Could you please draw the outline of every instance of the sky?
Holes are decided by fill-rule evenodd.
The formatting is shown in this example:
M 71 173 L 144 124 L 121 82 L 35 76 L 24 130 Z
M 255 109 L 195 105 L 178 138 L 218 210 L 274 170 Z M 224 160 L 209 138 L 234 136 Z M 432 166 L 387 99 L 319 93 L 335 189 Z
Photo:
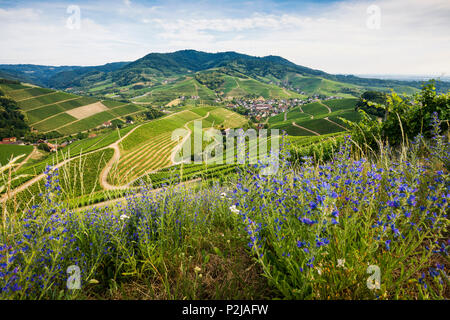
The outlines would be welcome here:
M 184 49 L 192 49 L 210 52 L 234 51 L 255 56 L 278 55 L 300 65 L 336 74 L 392 74 L 450 76 L 450 0 L 374 0 L 370 1 L 342 0 L 308 0 L 190 1 L 156 0 L 76 1 L 0 1 L 0 64 L 83 65 L 99 65 L 111 62 L 132 61 L 152 52 L 171 52 Z

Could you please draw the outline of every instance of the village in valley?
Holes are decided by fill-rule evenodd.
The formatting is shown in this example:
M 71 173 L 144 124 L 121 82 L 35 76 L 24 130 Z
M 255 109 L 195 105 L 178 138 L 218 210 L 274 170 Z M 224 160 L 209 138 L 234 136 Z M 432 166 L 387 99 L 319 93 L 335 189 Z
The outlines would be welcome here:
M 226 105 L 227 107 L 239 113 L 243 113 L 248 116 L 253 118 L 261 124 L 257 125 L 262 127 L 264 122 L 266 122 L 268 118 L 287 111 L 296 107 L 304 105 L 321 100 L 325 101 L 335 99 L 342 99 L 342 97 L 334 96 L 324 96 L 314 95 L 304 99 L 295 98 L 291 99 L 266 99 L 262 97 L 255 99 L 236 98 Z

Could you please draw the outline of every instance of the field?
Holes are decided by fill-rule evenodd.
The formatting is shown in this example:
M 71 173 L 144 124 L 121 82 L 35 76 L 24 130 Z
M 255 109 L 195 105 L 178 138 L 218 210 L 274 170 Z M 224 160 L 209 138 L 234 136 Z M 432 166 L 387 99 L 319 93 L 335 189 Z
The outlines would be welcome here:
M 46 166 L 53 166 L 67 159 L 73 158 L 83 154 L 89 153 L 103 148 L 107 147 L 125 135 L 136 126 L 129 126 L 119 130 L 115 130 L 108 133 L 102 134 L 96 137 L 82 140 L 73 143 L 64 148 L 60 148 L 57 154 L 53 153 L 38 161 L 32 162 L 28 162 L 21 168 L 17 171 L 13 177 L 18 177 L 19 179 L 13 181 L 12 186 L 14 188 L 30 180 L 34 177 L 44 172 Z
M 28 123 L 32 127 L 40 132 L 44 132 L 57 131 L 64 135 L 68 135 L 92 129 L 101 125 L 105 122 L 115 119 L 123 119 L 129 115 L 134 115 L 147 110 L 143 107 L 119 101 L 109 100 L 100 100 L 90 97 L 82 97 L 72 94 L 43 88 L 33 87 L 22 85 L 1 84 L 0 87 L 5 91 L 6 95 L 16 101 L 20 109 L 24 111 Z
M 205 85 L 190 77 L 184 80 L 171 84 L 161 85 L 150 89 L 144 96 L 134 99 L 134 101 L 141 103 L 153 103 L 163 105 L 176 105 L 181 102 L 178 98 L 183 96 L 191 103 L 201 103 L 206 104 L 214 102 L 216 98 L 216 93 L 223 95 L 225 97 L 242 97 L 250 95 L 259 97 L 283 99 L 296 98 L 304 98 L 305 96 L 279 87 L 275 85 L 267 84 L 251 78 L 242 78 L 226 75 L 221 75 L 220 78 L 223 79 L 223 84 L 214 90 L 212 90 Z M 199 100 L 191 100 L 192 96 L 198 96 Z
M 173 84 L 169 84 L 157 86 L 153 88 L 149 92 L 146 96 L 139 98 L 133 100 L 139 102 L 152 103 L 156 104 L 165 105 L 178 98 L 181 96 L 185 96 L 189 100 L 193 96 L 198 96 L 200 101 L 197 102 L 210 103 L 214 101 L 215 97 L 215 93 L 194 79 L 192 78 L 186 78 L 188 79 Z M 190 100 L 190 102 L 194 102 L 196 100 Z
M 120 160 L 113 163 L 112 167 L 106 172 L 108 181 L 112 185 L 124 186 L 135 181 L 140 177 L 152 178 L 155 185 L 166 183 L 168 179 L 173 181 L 173 170 L 177 168 L 174 164 L 172 157 L 173 151 L 178 142 L 171 139 L 172 131 L 180 128 L 193 130 L 193 121 L 201 119 L 203 128 L 213 127 L 225 129 L 244 126 L 248 123 L 244 117 L 226 109 L 214 107 L 195 107 L 154 120 L 146 124 L 130 126 L 91 138 L 78 141 L 39 161 L 26 164 L 14 174 L 20 179 L 13 181 L 12 187 L 16 187 L 30 180 L 43 172 L 48 165 L 55 165 L 69 159 L 75 159 L 80 155 L 88 155 L 97 150 L 103 149 L 113 152 L 112 145 L 121 138 L 125 137 L 123 141 L 119 144 Z M 205 167 L 201 165 L 196 165 L 183 172 L 184 180 L 194 178 L 198 176 L 211 177 L 232 170 L 233 166 L 226 165 Z M 110 198 L 109 187 L 104 185 L 105 189 L 94 190 L 95 196 L 91 194 L 78 194 L 73 201 L 73 205 L 88 204 L 98 200 Z M 66 114 L 61 114 L 41 123 L 55 126 L 59 126 L 58 117 Z M 127 105 L 113 104 L 113 108 L 127 107 Z M 30 188 L 35 191 L 39 184 L 34 183 Z M 174 168 L 167 171 L 163 168 Z M 79 160 L 73 160 L 75 164 Z M 117 193 L 113 197 L 121 194 Z
M 72 199 L 83 195 L 88 197 L 92 194 L 101 190 L 99 179 L 100 172 L 112 156 L 114 150 L 108 149 L 94 152 L 77 158 L 63 165 L 58 168 L 58 175 L 62 193 L 66 199 Z M 17 195 L 23 199 L 21 200 L 32 203 L 38 203 L 43 201 L 43 197 L 41 195 L 45 189 L 45 179 L 42 179 Z
M 281 159 L 280 171 L 269 177 L 259 175 L 259 166 L 230 167 L 185 165 L 169 168 L 148 176 L 149 184 L 128 194 L 126 202 L 75 211 L 68 209 L 65 199 L 69 196 L 74 199 L 81 194 L 79 171 L 88 172 L 91 177 L 84 192 L 96 197 L 101 192 L 97 178 L 101 167 L 111 156 L 112 150 L 98 151 L 55 171 L 48 170 L 46 179 L 17 198 L 22 200 L 41 193 L 38 204 L 26 215 L 19 211 L 12 211 L 15 220 L 7 219 L 8 227 L 0 230 L 19 230 L 10 234 L 10 248 L 4 249 L 11 259 L 4 269 L 5 276 L 0 279 L 0 297 L 7 299 L 182 299 L 348 299 L 354 300 L 427 299 L 448 300 L 448 248 L 446 235 L 448 231 L 448 171 L 442 171 L 442 163 L 433 156 L 425 167 L 413 148 L 403 149 L 402 162 L 388 152 L 383 152 L 382 158 L 369 160 L 352 152 L 351 143 L 347 138 L 335 151 L 329 163 L 318 165 L 305 158 L 299 166 Z M 65 290 L 67 283 L 66 267 L 74 263 L 79 266 L 84 284 L 81 290 Z M 338 134 L 318 137 L 290 137 L 290 143 L 297 149 L 339 138 Z M 216 169 L 220 174 L 212 181 L 175 187 L 183 174 L 189 178 L 213 176 Z M 170 184 L 163 189 L 152 190 L 153 182 Z M 372 270 L 382 270 L 380 278 Z M 437 145 L 430 145 L 429 150 L 436 150 Z
M 274 85 L 266 84 L 260 81 L 253 79 L 245 79 L 224 75 L 224 83 L 223 87 L 219 89 L 225 93 L 225 96 L 234 97 L 242 97 L 248 95 L 253 95 L 267 99 L 272 98 L 282 99 L 297 98 L 301 98 L 305 97 L 301 95 L 292 91 L 286 90 Z
M 358 99 L 350 98 L 346 99 L 339 99 L 314 102 L 289 110 L 286 116 L 286 122 L 284 119 L 284 114 L 279 114 L 273 117 L 269 118 L 268 122 L 271 128 L 285 130 L 287 134 L 294 136 L 302 136 L 321 135 L 346 131 L 346 125 L 338 118 L 341 117 L 351 121 L 360 121 L 360 114 L 355 110 L 355 105 Z
M 358 120 L 354 98 L 312 102 L 268 119 L 269 127 L 304 132 L 296 136 L 282 136 L 280 156 L 273 160 L 276 170 L 266 175 L 264 161 L 240 163 L 182 163 L 172 158 L 177 143 L 191 135 L 195 121 L 201 121 L 203 129 L 212 128 L 223 129 L 248 126 L 245 118 L 227 109 L 211 106 L 189 107 L 145 123 L 140 123 L 75 142 L 42 160 L 26 164 L 12 174 L 13 181 L 9 182 L 8 170 L 0 170 L 0 200 L 2 205 L 0 237 L 0 293 L 0 299 L 197 299 L 402 300 L 448 300 L 450 296 L 448 276 L 449 184 L 449 132 L 442 130 L 437 111 L 433 115 L 430 132 L 399 144 L 380 144 L 369 150 L 352 130 L 348 132 L 339 118 Z M 82 285 L 79 290 L 68 290 L 68 267 L 78 266 Z M 242 154 L 252 160 L 263 160 L 257 155 L 252 159 L 252 152 L 267 142 L 269 149 L 275 144 L 269 139 L 244 147 Z M 108 103 L 108 114 L 128 104 Z M 0 145 L 5 155 L 23 151 Z M 449 100 L 445 95 L 430 99 L 440 102 Z M 238 149 L 234 143 L 226 146 L 226 152 Z M 171 137 L 176 129 L 186 129 L 175 138 Z M 187 138 L 182 146 L 193 145 Z M 211 142 L 202 138 L 203 147 Z M 215 141 L 226 139 L 222 133 Z M 372 125 L 383 124 L 373 120 Z
M 318 77 L 313 77 L 303 76 L 296 74 L 289 74 L 285 80 L 289 82 L 294 88 L 297 88 L 309 95 L 316 94 L 320 94 L 328 96 L 337 96 L 347 98 L 351 98 L 355 96 L 353 95 L 358 95 L 364 91 L 362 87 L 355 85 L 340 82 L 336 82 L 331 80 L 325 79 Z
M 120 161 L 111 170 L 109 176 L 109 180 L 111 184 L 129 183 L 140 177 L 163 168 L 173 165 L 172 153 L 174 148 L 178 142 L 172 139 L 172 132 L 176 129 L 182 128 L 189 129 L 192 133 L 193 127 L 193 121 L 202 119 L 202 126 L 204 129 L 210 127 L 216 127 L 231 128 L 240 127 L 246 124 L 247 120 L 241 116 L 231 111 L 222 108 L 208 107 L 200 107 L 182 111 L 151 122 L 138 128 L 130 135 L 126 137 L 120 145 L 121 155 Z
M 23 154 L 26 156 L 22 158 L 18 161 L 23 161 L 28 154 L 30 154 L 34 147 L 30 146 L 12 145 L 8 145 L 0 144 L 0 166 L 8 163 L 10 159 L 18 156 Z

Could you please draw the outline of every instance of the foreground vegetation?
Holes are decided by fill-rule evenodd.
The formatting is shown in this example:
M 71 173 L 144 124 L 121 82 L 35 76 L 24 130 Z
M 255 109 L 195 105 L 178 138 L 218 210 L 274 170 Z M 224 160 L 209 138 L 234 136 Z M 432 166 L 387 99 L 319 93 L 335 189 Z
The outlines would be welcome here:
M 448 95 L 436 95 L 431 87 L 426 87 L 414 102 L 406 101 L 393 94 L 386 99 L 386 105 L 374 107 L 383 109 L 384 122 L 372 118 L 360 110 L 362 121 L 352 127 L 351 135 L 339 133 L 308 137 L 285 137 L 282 142 L 279 169 L 274 175 L 266 176 L 260 171 L 270 164 L 260 158 L 256 165 L 181 165 L 148 175 L 127 191 L 127 200 L 73 211 L 83 200 L 82 186 L 97 199 L 105 199 L 98 180 L 98 173 L 112 155 L 112 149 L 96 149 L 106 141 L 115 141 L 119 135 L 102 137 L 73 151 L 75 155 L 84 150 L 95 150 L 62 167 L 45 167 L 46 180 L 25 190 L 38 199 L 27 211 L 19 203 L 30 200 L 21 192 L 2 206 L 0 234 L 0 298 L 9 299 L 281 299 L 448 299 L 450 295 L 448 272 L 449 262 L 448 203 L 450 194 L 448 122 L 438 119 L 448 115 Z M 145 145 L 145 138 L 161 134 L 164 127 L 141 127 L 125 140 L 121 150 L 133 150 Z M 204 115 L 206 122 L 217 121 L 217 114 L 211 115 L 212 109 L 194 109 L 185 112 L 194 120 Z M 0 170 L 6 184 L 1 187 L 8 191 L 16 159 Z M 175 128 L 189 123 L 175 116 L 171 119 Z M 202 177 L 202 182 L 178 184 L 182 181 Z M 328 107 L 346 109 L 345 101 Z
M 43 203 L 24 213 L 3 211 L 0 254 L 2 276 L 0 282 L 1 298 L 16 299 L 56 298 L 61 299 L 84 298 L 262 298 L 339 299 L 429 299 L 448 298 L 448 221 L 449 175 L 439 158 L 427 153 L 428 162 L 422 161 L 427 148 L 448 150 L 450 144 L 435 132 L 429 146 L 424 139 L 415 140 L 412 148 L 389 153 L 383 152 L 378 159 L 367 159 L 356 151 L 348 138 L 329 163 L 315 164 L 307 157 L 297 170 L 285 157 L 277 174 L 268 177 L 259 175 L 261 167 L 249 166 L 220 184 L 210 182 L 197 187 L 169 187 L 157 193 L 143 186 L 138 192 L 129 195 L 127 203 L 79 212 L 68 211 L 61 203 L 58 170 L 48 169 Z M 72 265 L 80 266 L 81 274 L 81 290 L 67 290 L 67 268 Z M 368 265 L 378 266 L 381 273 L 381 282 L 370 290 L 366 285 Z

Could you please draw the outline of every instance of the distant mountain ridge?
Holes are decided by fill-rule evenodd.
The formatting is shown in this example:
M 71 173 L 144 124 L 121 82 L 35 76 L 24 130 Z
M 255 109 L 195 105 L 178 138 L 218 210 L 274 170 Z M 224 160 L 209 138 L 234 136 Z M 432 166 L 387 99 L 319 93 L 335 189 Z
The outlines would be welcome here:
M 275 85 L 309 95 L 317 94 L 332 95 L 357 96 L 365 90 L 376 90 L 387 91 L 391 88 L 398 92 L 410 94 L 415 92 L 422 87 L 423 81 L 404 81 L 356 77 L 352 75 L 335 75 L 296 64 L 278 56 L 256 57 L 231 51 L 225 52 L 211 53 L 193 50 L 183 50 L 169 53 L 151 53 L 133 62 L 120 62 L 90 67 L 68 66 L 57 67 L 29 65 L 0 65 L 0 77 L 11 78 L 47 87 L 58 89 L 73 89 L 82 92 L 97 92 L 101 94 L 126 92 L 133 85 L 146 88 L 152 88 L 157 87 L 169 81 L 174 82 L 184 80 L 188 76 L 204 72 L 217 71 L 214 76 L 221 78 L 225 75 L 250 78 L 265 84 Z M 450 82 L 439 82 L 435 85 L 438 91 L 443 92 L 450 90 Z

